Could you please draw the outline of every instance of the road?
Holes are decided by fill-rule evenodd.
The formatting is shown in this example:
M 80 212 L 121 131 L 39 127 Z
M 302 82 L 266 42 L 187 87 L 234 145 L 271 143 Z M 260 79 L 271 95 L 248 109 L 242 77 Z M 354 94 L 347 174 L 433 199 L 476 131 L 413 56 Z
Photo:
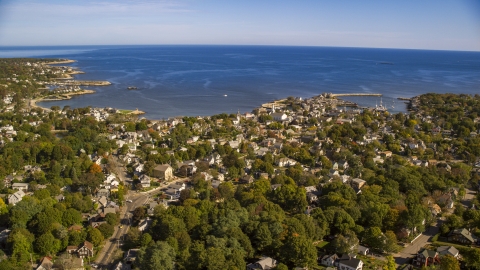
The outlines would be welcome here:
M 414 258 L 420 249 L 430 242 L 434 235 L 440 232 L 441 221 L 438 221 L 430 227 L 424 232 L 414 241 L 408 246 L 398 253 L 394 254 L 393 256 L 397 265 L 401 265 L 410 261 L 410 259 Z
M 139 207 L 150 201 L 154 195 L 160 192 L 160 189 L 165 187 L 167 185 L 163 185 L 159 187 L 146 192 L 142 192 L 128 191 L 125 200 L 130 200 L 133 202 L 127 203 L 121 208 L 120 215 L 120 225 L 115 227 L 115 231 L 111 237 L 105 241 L 105 244 L 99 253 L 94 263 L 104 269 L 109 269 L 114 259 L 113 255 L 119 248 L 120 242 L 123 242 L 130 227 L 130 219 L 134 210 Z M 125 183 L 129 177 L 126 173 L 123 164 L 119 161 L 117 157 L 113 156 L 112 159 L 114 166 L 115 173 L 121 182 Z
M 122 208 L 120 215 L 121 219 L 120 223 L 123 227 L 116 226 L 114 233 L 111 238 L 106 241 L 104 247 L 99 253 L 95 262 L 98 265 L 104 268 L 108 268 L 112 262 L 114 258 L 112 256 L 116 251 L 119 247 L 119 242 L 123 241 L 129 229 L 130 225 L 130 221 L 129 219 L 132 215 L 133 210 L 138 207 L 143 205 L 149 198 L 149 194 L 143 193 L 135 193 L 130 190 L 127 198 L 133 201 Z
M 100 252 L 99 252 L 95 263 L 101 267 L 108 269 L 108 267 L 113 260 L 112 256 L 119 247 L 119 242 L 124 238 L 128 231 L 130 222 L 129 219 L 131 216 L 131 212 L 137 207 L 142 205 L 148 199 L 149 195 L 141 193 L 135 193 L 129 190 L 125 199 L 128 200 L 132 200 L 132 202 L 122 206 L 120 213 L 120 225 L 115 227 L 115 231 L 111 237 L 105 241 L 105 244 Z M 126 172 L 122 163 L 118 159 L 118 157 L 112 155 L 110 160 L 111 160 L 114 166 L 113 167 L 114 172 L 121 182 L 125 183 L 129 178 Z M 123 227 L 119 228 L 121 224 Z

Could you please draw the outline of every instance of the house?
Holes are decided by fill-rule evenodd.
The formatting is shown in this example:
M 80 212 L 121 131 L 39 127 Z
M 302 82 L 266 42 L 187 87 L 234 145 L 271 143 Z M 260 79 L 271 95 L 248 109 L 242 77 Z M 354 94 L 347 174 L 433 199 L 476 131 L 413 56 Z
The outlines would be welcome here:
M 344 254 L 342 257 L 337 260 L 337 268 L 340 270 L 362 270 L 363 266 L 363 261 L 354 257 Z
M 287 120 L 288 116 L 284 113 L 272 113 L 271 115 L 274 121 L 283 121 Z
M 320 263 L 323 265 L 328 266 L 334 266 L 336 261 L 340 258 L 335 254 L 331 254 L 333 255 L 325 255 L 320 259 Z
M 130 264 L 134 263 L 137 257 L 139 250 L 140 249 L 130 249 L 126 252 L 124 260 L 127 263 L 125 264 Z
M 108 184 L 112 182 L 112 181 L 116 179 L 116 176 L 113 174 L 111 174 L 107 176 L 105 182 L 105 183 L 109 183 Z
M 458 259 L 461 257 L 459 253 L 458 249 L 452 246 L 441 246 L 437 248 L 437 252 L 438 252 L 440 256 L 450 255 Z
M 173 170 L 171 166 L 167 164 L 162 164 L 158 165 L 154 168 L 153 173 L 154 177 L 167 181 L 171 181 L 169 180 L 173 179 Z
M 247 175 L 243 176 L 242 178 L 240 178 L 239 182 L 243 184 L 250 184 L 254 182 L 254 178 L 253 177 L 249 175 Z
M 49 270 L 53 268 L 53 264 L 51 260 L 51 258 L 47 257 L 43 257 L 40 261 L 37 268 L 34 269 L 39 270 Z
M 362 187 L 366 184 L 366 181 L 358 178 L 355 178 L 351 180 L 351 185 L 353 189 L 357 192 L 357 194 L 361 192 L 362 191 L 360 191 Z
M 276 165 L 280 167 L 287 167 L 294 166 L 296 163 L 296 161 L 288 158 L 281 158 L 277 160 Z
M 309 187 L 305 187 L 307 199 L 310 203 L 316 202 L 318 199 L 318 191 L 316 187 L 314 186 L 307 186 Z
M 454 201 L 452 197 L 451 193 L 447 193 L 442 195 L 437 199 L 437 203 L 441 205 L 444 205 L 446 208 L 451 209 L 454 207 Z
M 110 193 L 111 192 L 107 189 L 100 189 L 99 191 L 98 189 L 97 196 L 98 197 L 103 197 L 101 196 L 108 197 L 109 197 Z
M 365 247 L 361 245 L 358 245 L 357 249 L 357 253 L 361 254 L 362 255 L 367 255 L 369 252 L 369 248 Z
M 212 180 L 211 184 L 212 188 L 218 188 L 221 183 L 221 181 L 219 180 Z
M 273 269 L 277 266 L 278 262 L 274 259 L 269 257 L 262 257 L 257 262 L 253 263 L 247 265 L 247 270 L 262 270 Z
M 417 267 L 426 267 L 432 265 L 436 265 L 440 263 L 439 255 L 438 252 L 431 250 L 426 249 L 421 252 L 417 254 L 413 261 L 413 265 Z
M 150 187 L 151 180 L 149 176 L 145 175 L 141 175 L 139 178 L 140 184 L 141 184 L 143 188 L 147 188 Z
M 138 226 L 138 230 L 142 232 L 148 229 L 152 223 L 154 221 L 148 217 L 145 219 L 140 221 L 139 225 Z
M 29 187 L 29 184 L 27 183 L 13 183 L 11 187 L 11 188 L 16 190 L 20 190 L 24 192 L 27 192 Z
M 430 211 L 434 217 L 435 216 L 436 216 L 441 213 L 441 207 L 437 204 L 433 204 L 433 205 L 429 207 Z
M 184 162 L 178 162 L 177 164 L 178 172 L 183 173 L 184 173 L 185 176 L 190 176 L 197 172 L 197 168 L 195 165 L 195 161 L 186 161 Z
M 67 253 L 71 254 L 75 254 L 79 256 L 77 257 L 83 258 L 88 257 L 92 257 L 94 253 L 93 247 L 94 247 L 92 243 L 88 241 L 83 241 L 85 242 L 81 244 L 77 247 L 78 246 L 68 246 L 67 249 Z
M 105 207 L 106 207 L 106 206 L 108 202 L 108 201 L 106 196 L 101 196 L 98 200 L 98 204 L 99 202 L 100 206 Z
M 21 190 L 18 191 L 8 196 L 8 200 L 9 204 L 10 204 L 14 205 L 21 201 L 25 195 L 25 193 Z
M 464 244 L 473 244 L 477 241 L 476 240 L 472 234 L 467 229 L 463 228 L 459 228 L 459 229 L 452 230 L 448 236 L 448 240 L 458 242 Z

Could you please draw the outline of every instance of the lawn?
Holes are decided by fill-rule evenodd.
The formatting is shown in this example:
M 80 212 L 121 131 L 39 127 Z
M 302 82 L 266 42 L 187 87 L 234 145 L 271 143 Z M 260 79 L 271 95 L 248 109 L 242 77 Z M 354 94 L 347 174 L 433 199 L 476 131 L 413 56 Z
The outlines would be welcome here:
M 329 244 L 329 242 L 325 241 L 321 241 L 317 243 L 316 246 L 318 248 L 323 248 Z
M 456 243 L 445 242 L 441 241 L 434 241 L 432 244 L 432 246 L 438 247 L 441 246 L 452 246 L 456 248 L 460 251 L 462 249 L 466 249 L 471 247 L 468 246 L 460 245 Z
M 364 264 L 363 270 L 364 269 L 382 269 L 385 264 L 386 266 L 387 261 L 385 259 L 385 261 L 380 259 L 369 256 L 359 255 L 358 254 L 356 258 L 362 260 Z
M 128 114 L 134 111 L 132 110 L 120 110 L 118 111 L 122 114 Z

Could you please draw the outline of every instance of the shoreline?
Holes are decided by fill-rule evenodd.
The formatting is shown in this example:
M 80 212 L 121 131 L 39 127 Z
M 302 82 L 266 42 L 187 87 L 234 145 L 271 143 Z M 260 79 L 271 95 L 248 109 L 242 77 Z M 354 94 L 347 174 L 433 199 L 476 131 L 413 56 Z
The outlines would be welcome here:
M 69 100 L 73 98 L 73 96 L 82 95 L 93 94 L 97 92 L 93 90 L 89 90 L 85 89 L 85 90 L 78 91 L 70 93 L 52 95 L 53 97 L 54 98 L 49 98 L 49 96 L 44 97 L 35 99 L 30 99 L 29 104 L 30 108 L 39 108 L 43 110 L 49 111 L 52 109 L 44 107 L 40 106 L 37 104 L 38 102 L 49 101 L 58 101 Z M 146 112 L 139 110 L 138 109 L 132 110 L 117 109 L 120 111 L 124 111 L 124 114 L 129 115 L 142 115 Z
M 56 78 L 54 79 L 54 83 L 48 85 L 80 86 L 105 86 L 112 85 L 112 83 L 108 81 L 91 81 L 75 80 L 72 75 L 85 74 L 85 72 L 77 69 L 78 68 L 72 68 L 73 70 L 67 73 L 63 73 L 68 77 Z M 48 98 L 49 96 L 44 97 L 35 99 L 30 99 L 29 104 L 30 108 L 41 108 L 39 109 L 50 111 L 50 109 L 38 105 L 37 102 L 48 101 L 55 101 L 70 100 L 74 96 L 78 95 L 93 94 L 97 92 L 93 90 L 88 90 L 84 89 L 84 90 L 77 91 L 69 93 L 56 94 L 50 95 L 55 98 Z M 60 60 L 51 62 L 45 62 L 44 65 L 64 64 L 68 64 L 77 62 L 77 60 L 66 59 Z M 146 113 L 146 112 L 138 110 L 138 108 L 134 110 L 116 109 L 123 112 L 127 115 L 141 115 Z
M 60 60 L 60 58 L 58 61 L 48 62 L 43 63 L 46 65 L 63 64 L 68 64 L 77 62 L 77 60 L 67 59 Z
M 44 97 L 30 100 L 29 105 L 32 107 L 40 108 L 45 110 L 49 110 L 51 109 L 47 108 L 37 105 L 38 102 L 47 101 L 59 101 L 72 99 L 73 96 L 79 95 L 92 94 L 96 93 L 96 91 L 92 90 L 81 90 L 79 91 L 68 93 L 57 94 L 51 95 L 57 98 L 49 98 L 49 96 Z
M 112 85 L 112 83 L 108 81 L 103 81 L 75 80 L 73 75 L 86 73 L 80 70 L 75 67 L 74 66 L 71 71 L 63 74 L 69 77 L 55 78 L 51 85 L 60 86 L 103 86 Z M 43 109 L 49 109 L 37 105 L 38 102 L 47 101 L 55 101 L 70 100 L 74 95 L 91 94 L 96 92 L 92 90 L 85 90 L 71 93 L 52 95 L 54 98 L 43 97 L 43 98 L 32 100 L 30 105 L 33 107 L 39 107 Z M 341 93 L 337 94 L 331 93 L 323 93 L 328 94 L 333 98 L 351 96 L 381 96 L 384 94 L 360 93 Z M 270 108 L 277 105 L 281 107 L 288 98 L 283 98 L 278 100 L 273 100 L 254 108 Z M 138 110 L 138 108 L 134 110 L 117 109 L 125 114 L 132 115 L 139 115 L 146 114 L 146 112 Z M 64 59 L 59 61 L 47 62 L 45 63 L 46 65 L 51 64 L 65 64 L 78 62 L 75 60 Z M 358 107 L 358 104 L 342 99 L 336 99 L 344 102 L 340 106 Z M 312 98 L 318 96 L 318 95 L 311 97 Z

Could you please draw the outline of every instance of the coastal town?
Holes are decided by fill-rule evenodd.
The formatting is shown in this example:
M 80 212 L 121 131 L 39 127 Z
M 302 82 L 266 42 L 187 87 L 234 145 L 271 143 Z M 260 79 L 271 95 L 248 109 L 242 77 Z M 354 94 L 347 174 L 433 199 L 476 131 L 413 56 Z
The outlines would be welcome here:
M 109 108 L 38 107 L 36 101 L 66 99 L 75 94 L 95 94 L 80 86 L 103 86 L 110 82 L 79 81 L 71 76 L 83 72 L 61 65 L 73 62 L 65 59 L 0 59 L 0 269 L 298 269 L 358 270 L 370 269 L 480 269 L 480 216 L 478 191 L 480 186 L 480 95 L 426 94 L 408 99 L 409 113 L 390 114 L 384 105 L 363 109 L 329 92 L 309 98 L 290 97 L 264 104 L 250 111 L 208 116 L 173 117 L 163 120 L 150 120 L 137 115 L 143 112 Z

